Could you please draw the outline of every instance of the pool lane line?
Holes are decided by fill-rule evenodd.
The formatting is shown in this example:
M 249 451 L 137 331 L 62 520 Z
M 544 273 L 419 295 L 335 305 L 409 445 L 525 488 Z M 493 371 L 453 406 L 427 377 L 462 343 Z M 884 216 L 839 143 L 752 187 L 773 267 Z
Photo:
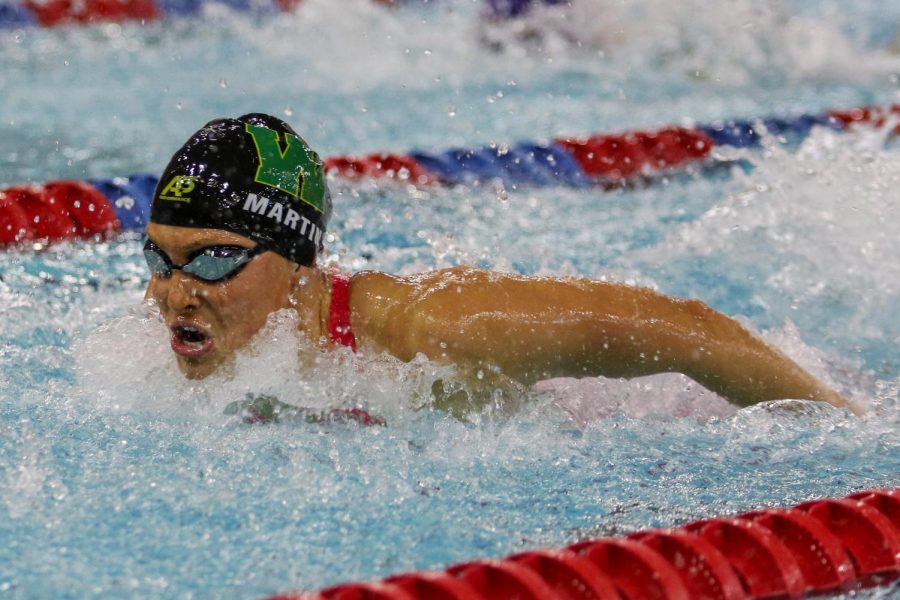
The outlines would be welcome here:
M 177 17 L 194 17 L 202 14 L 205 7 L 215 5 L 224 6 L 236 12 L 262 16 L 293 10 L 301 0 L 25 0 L 0 4 L 0 29 L 10 29 L 34 26 L 47 28 L 74 25 L 93 25 L 106 23 L 139 22 L 145 23 Z
M 456 564 L 442 570 L 397 574 L 378 581 L 339 584 L 316 592 L 279 594 L 266 600 L 483 600 L 543 600 L 653 598 L 658 600 L 796 598 L 842 592 L 887 584 L 900 577 L 900 488 L 861 491 L 844 498 L 807 501 L 788 509 L 766 508 L 731 517 L 702 519 L 676 528 L 644 530 L 620 537 L 585 540 L 561 549 L 536 549 L 497 559 L 479 559 Z
M 373 179 L 420 187 L 503 183 L 511 187 L 559 185 L 607 190 L 633 186 L 651 185 L 673 175 L 695 171 L 704 172 L 737 164 L 716 158 L 712 153 L 715 147 L 758 148 L 766 135 L 774 135 L 790 142 L 801 141 L 816 125 L 842 131 L 861 125 L 880 127 L 900 121 L 900 104 L 883 107 L 864 107 L 795 116 L 721 121 L 695 127 L 671 127 L 574 137 L 561 137 L 548 142 L 522 142 L 510 145 L 494 144 L 473 148 L 453 148 L 435 152 L 385 153 L 333 156 L 324 161 L 328 178 L 348 181 Z M 153 174 L 140 173 L 122 177 L 90 179 L 86 181 L 53 181 L 38 185 L 21 185 L 0 189 L 0 247 L 82 238 L 104 237 L 123 231 L 143 230 L 149 218 L 151 199 L 159 177 Z M 900 126 L 894 125 L 893 133 L 900 133 Z
M 293 12 L 304 0 L 21 0 L 0 3 L 0 29 L 13 29 L 27 27 L 38 27 L 51 28 L 56 27 L 131 22 L 146 23 L 177 18 L 192 18 L 203 14 L 207 7 L 220 6 L 235 12 L 258 17 L 272 16 L 284 12 Z M 371 0 L 376 3 L 388 6 L 410 3 L 412 0 Z
M 304 0 L 19 0 L 0 3 L 0 28 L 12 29 L 33 26 L 52 28 L 64 26 L 130 22 L 144 23 L 175 18 L 190 18 L 202 14 L 206 7 L 218 5 L 226 7 L 234 12 L 248 14 L 259 17 L 294 11 Z M 498 21 L 514 19 L 523 15 L 535 4 L 558 4 L 569 0 L 484 0 L 486 10 L 483 15 L 490 20 Z M 397 6 L 405 4 L 427 4 L 436 0 L 371 0 L 378 5 Z

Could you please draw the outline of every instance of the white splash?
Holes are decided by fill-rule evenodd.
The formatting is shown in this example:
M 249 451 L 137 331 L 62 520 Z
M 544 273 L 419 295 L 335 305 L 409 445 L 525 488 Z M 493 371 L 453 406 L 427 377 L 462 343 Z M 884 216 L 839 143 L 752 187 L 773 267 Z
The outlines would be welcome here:
M 0 317 L 6 317 L 7 313 L 15 309 L 29 306 L 29 301 L 27 296 L 10 288 L 1 278 L 0 281 Z
M 841 373 L 843 387 L 863 386 L 871 393 L 871 379 L 861 374 L 853 360 L 824 357 L 802 342 L 791 322 L 795 322 L 805 330 L 827 328 L 828 336 L 843 346 L 841 356 L 853 356 L 855 346 L 865 341 L 900 340 L 900 329 L 885 326 L 882 316 L 900 311 L 900 241 L 895 230 L 900 220 L 896 191 L 900 182 L 900 149 L 885 142 L 891 124 L 880 130 L 864 129 L 841 133 L 817 127 L 794 153 L 769 140 L 765 150 L 734 152 L 757 165 L 749 174 L 738 173 L 728 186 L 729 194 L 694 222 L 682 226 L 661 243 L 634 255 L 642 264 L 703 265 L 707 278 L 766 278 L 751 300 L 773 321 L 785 324 L 783 331 L 771 333 L 776 342 L 804 366 L 827 380 L 827 373 Z
M 896 306 L 900 289 L 900 239 L 894 230 L 900 221 L 900 206 L 896 195 L 900 179 L 900 149 L 884 147 L 885 131 L 862 131 L 839 134 L 824 128 L 816 128 L 795 154 L 773 144 L 764 154 L 744 153 L 757 166 L 749 175 L 737 177 L 727 198 L 650 253 L 694 254 L 703 256 L 768 257 L 779 266 L 768 281 L 776 289 L 789 290 L 795 304 L 807 306 L 836 296 L 861 306 L 856 315 L 875 314 Z M 866 326 L 860 320 L 854 326 Z
M 184 386 L 184 379 L 180 374 L 169 346 L 167 333 L 156 312 L 147 305 L 139 305 L 131 310 L 126 316 L 108 321 L 84 337 L 74 341 L 72 348 L 80 399 L 102 408 L 114 410 L 128 410 L 140 407 L 168 405 L 175 409 L 177 391 Z
M 315 348 L 298 328 L 296 313 L 290 309 L 273 313 L 266 324 L 232 362 L 204 380 L 188 380 L 180 373 L 169 345 L 168 334 L 152 307 L 143 304 L 124 317 L 110 321 L 73 345 L 79 389 L 75 402 L 89 401 L 102 410 L 147 410 L 164 414 L 206 416 L 221 415 L 228 404 L 251 396 L 268 395 L 293 405 L 310 409 L 365 408 L 393 419 L 426 403 L 430 382 L 453 369 L 432 364 L 422 358 L 405 363 L 384 355 L 368 357 L 353 354 L 348 348 L 325 352 Z
M 624 416 L 633 418 L 668 417 L 684 418 L 693 417 L 703 421 L 712 418 L 721 418 L 732 414 L 738 409 L 726 400 L 681 374 L 661 374 L 628 380 L 601 378 L 569 379 L 556 379 L 539 382 L 535 389 L 549 397 L 554 405 L 566 415 L 570 426 L 582 428 L 595 421 L 613 416 Z
M 794 15 L 787 2 L 740 0 L 723 3 L 711 3 L 703 0 L 610 2 L 606 0 L 580 0 L 553 6 L 538 6 L 524 18 L 484 27 L 486 37 L 496 46 L 510 48 L 532 47 L 552 56 L 571 54 L 576 48 L 642 69 L 668 68 L 700 79 L 727 84 L 746 84 L 775 75 L 793 80 L 866 81 L 900 72 L 900 56 L 889 48 L 863 49 L 843 32 L 837 15 L 812 18 Z

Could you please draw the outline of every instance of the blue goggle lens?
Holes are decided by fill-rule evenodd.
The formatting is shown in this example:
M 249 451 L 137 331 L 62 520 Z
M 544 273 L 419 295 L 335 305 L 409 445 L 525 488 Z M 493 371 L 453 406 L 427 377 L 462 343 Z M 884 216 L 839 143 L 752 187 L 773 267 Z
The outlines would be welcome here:
M 237 275 L 255 256 L 267 250 L 259 244 L 252 248 L 244 248 L 233 246 L 210 246 L 199 250 L 191 255 L 188 262 L 183 265 L 174 265 L 169 257 L 157 246 L 152 242 L 148 240 L 143 251 L 147 263 L 152 273 L 162 278 L 169 278 L 175 269 L 181 270 L 207 282 L 216 282 Z

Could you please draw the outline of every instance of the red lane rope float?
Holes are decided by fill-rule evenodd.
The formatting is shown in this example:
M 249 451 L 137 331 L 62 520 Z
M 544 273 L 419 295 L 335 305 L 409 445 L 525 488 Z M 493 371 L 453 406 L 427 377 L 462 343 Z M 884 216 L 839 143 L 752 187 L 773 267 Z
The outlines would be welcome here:
M 619 600 L 620 596 L 612 579 L 599 570 L 588 560 L 569 549 L 560 550 L 537 550 L 516 554 L 507 559 L 524 565 L 535 572 L 549 584 L 558 598 L 569 600 Z
M 802 596 L 805 590 L 805 583 L 798 562 L 785 545 L 769 530 L 754 521 L 737 519 L 714 519 L 691 524 L 686 529 L 706 539 L 726 558 L 740 578 L 749 596 L 755 598 L 783 597 L 798 598 Z
M 0 191 L 0 246 L 40 240 L 50 242 L 115 233 L 121 229 L 119 220 L 112 206 L 104 195 L 88 184 L 76 181 L 57 181 L 41 186 L 16 186 Z
M 435 176 L 427 171 L 416 161 L 409 156 L 386 153 L 375 153 L 370 155 L 358 156 L 341 156 L 325 159 L 325 172 L 345 179 L 376 178 L 385 178 L 409 181 L 413 185 L 426 185 L 435 183 Z
M 668 128 L 656 131 L 640 131 L 609 135 L 599 135 L 578 139 L 563 139 L 556 141 L 573 155 L 586 174 L 618 181 L 641 174 L 647 170 L 659 170 L 676 167 L 684 163 L 703 159 L 708 156 L 715 144 L 709 136 L 701 131 L 678 128 Z
M 104 235 L 119 231 L 121 227 L 115 211 L 105 196 L 92 186 L 83 182 L 75 181 L 57 181 L 48 183 L 43 186 L 44 195 L 48 202 L 53 202 L 61 205 L 75 224 L 74 235 L 78 237 L 88 237 L 96 235 Z
M 685 583 L 690 598 L 707 598 L 713 600 L 741 600 L 746 598 L 741 582 L 726 558 L 719 553 L 706 539 L 680 531 L 658 531 L 640 532 L 628 536 L 647 545 L 661 555 L 670 564 L 674 566 Z
M 873 491 L 863 492 L 849 496 L 849 498 L 859 500 L 866 504 L 875 508 L 889 519 L 895 528 L 900 532 L 900 492 L 895 491 Z
M 649 546 L 633 540 L 609 539 L 584 541 L 568 548 L 587 559 L 602 572 L 611 578 L 619 592 L 628 600 L 637 599 L 655 600 L 660 599 L 685 600 L 689 598 L 687 587 L 674 567 Z
M 118 22 L 130 20 L 139 20 L 150 21 L 159 18 L 159 12 L 153 0 L 52 0 L 44 1 L 26 0 L 23 5 L 32 12 L 40 25 L 46 27 L 52 27 L 65 24 L 75 23 L 80 24 L 104 22 Z
M 113 22 L 148 22 L 160 19 L 184 18 L 196 17 L 206 6 L 219 5 L 236 12 L 259 16 L 280 12 L 293 12 L 303 0 L 11 0 L 0 3 L 0 28 L 36 25 L 44 27 L 53 27 L 69 25 L 84 25 Z M 375 0 L 383 5 L 387 3 L 383 0 Z
M 857 575 L 864 579 L 894 574 L 900 561 L 900 532 L 894 527 L 889 518 L 873 507 L 857 499 L 842 499 L 814 501 L 797 506 L 821 522 L 838 537 L 853 561 Z
M 421 573 L 403 574 L 387 578 L 385 582 L 397 586 L 410 594 L 415 598 L 428 598 L 434 600 L 481 600 L 482 596 L 466 582 L 446 572 L 434 572 L 430 573 Z
M 772 509 L 744 515 L 741 517 L 758 523 L 773 533 L 787 548 L 797 563 L 809 592 L 814 593 L 849 588 L 854 582 L 855 571 L 853 564 L 839 539 L 819 521 L 800 511 Z
M 62 205 L 47 198 L 43 188 L 16 187 L 5 190 L 5 196 L 20 207 L 29 216 L 24 229 L 19 231 L 17 235 L 26 235 L 29 239 L 36 238 L 52 240 L 59 240 L 73 237 L 77 228 L 65 209 Z
M 452 576 L 456 576 L 470 586 L 482 598 L 517 598 L 521 600 L 542 600 L 556 597 L 552 588 L 538 574 L 519 562 L 511 561 L 502 561 L 483 560 L 459 564 L 450 567 L 445 571 Z
M 829 117 L 840 124 L 844 127 L 848 127 L 859 124 L 871 125 L 877 127 L 882 127 L 892 118 L 895 120 L 900 121 L 900 109 L 900 105 L 895 105 L 886 108 L 880 107 L 860 107 L 847 110 L 835 110 L 828 113 Z M 900 122 L 892 129 L 893 134 L 900 134 Z
M 9 191 L 0 191 L 0 244 L 5 245 L 13 244 L 28 240 L 33 236 L 29 223 L 29 217 L 22 206 L 17 202 L 17 196 L 9 193 Z
M 764 509 L 726 518 L 705 519 L 676 528 L 636 532 L 623 539 L 609 538 L 583 541 L 562 549 L 536 549 L 497 560 L 477 560 L 451 566 L 442 571 L 398 574 L 378 582 L 339 584 L 318 592 L 273 596 L 267 600 L 521 600 L 731 600 L 802 597 L 886 583 L 900 576 L 900 488 L 859 492 L 842 499 L 825 499 L 806 502 L 789 509 Z

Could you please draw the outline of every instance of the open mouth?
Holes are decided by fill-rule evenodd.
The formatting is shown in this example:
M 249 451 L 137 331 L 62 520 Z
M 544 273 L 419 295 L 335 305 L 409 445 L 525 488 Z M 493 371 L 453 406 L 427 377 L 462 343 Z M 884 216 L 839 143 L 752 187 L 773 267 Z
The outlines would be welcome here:
M 213 340 L 207 331 L 200 327 L 192 325 L 173 325 L 171 328 L 171 346 L 174 352 L 181 356 L 194 358 L 201 357 L 212 351 L 213 345 Z

